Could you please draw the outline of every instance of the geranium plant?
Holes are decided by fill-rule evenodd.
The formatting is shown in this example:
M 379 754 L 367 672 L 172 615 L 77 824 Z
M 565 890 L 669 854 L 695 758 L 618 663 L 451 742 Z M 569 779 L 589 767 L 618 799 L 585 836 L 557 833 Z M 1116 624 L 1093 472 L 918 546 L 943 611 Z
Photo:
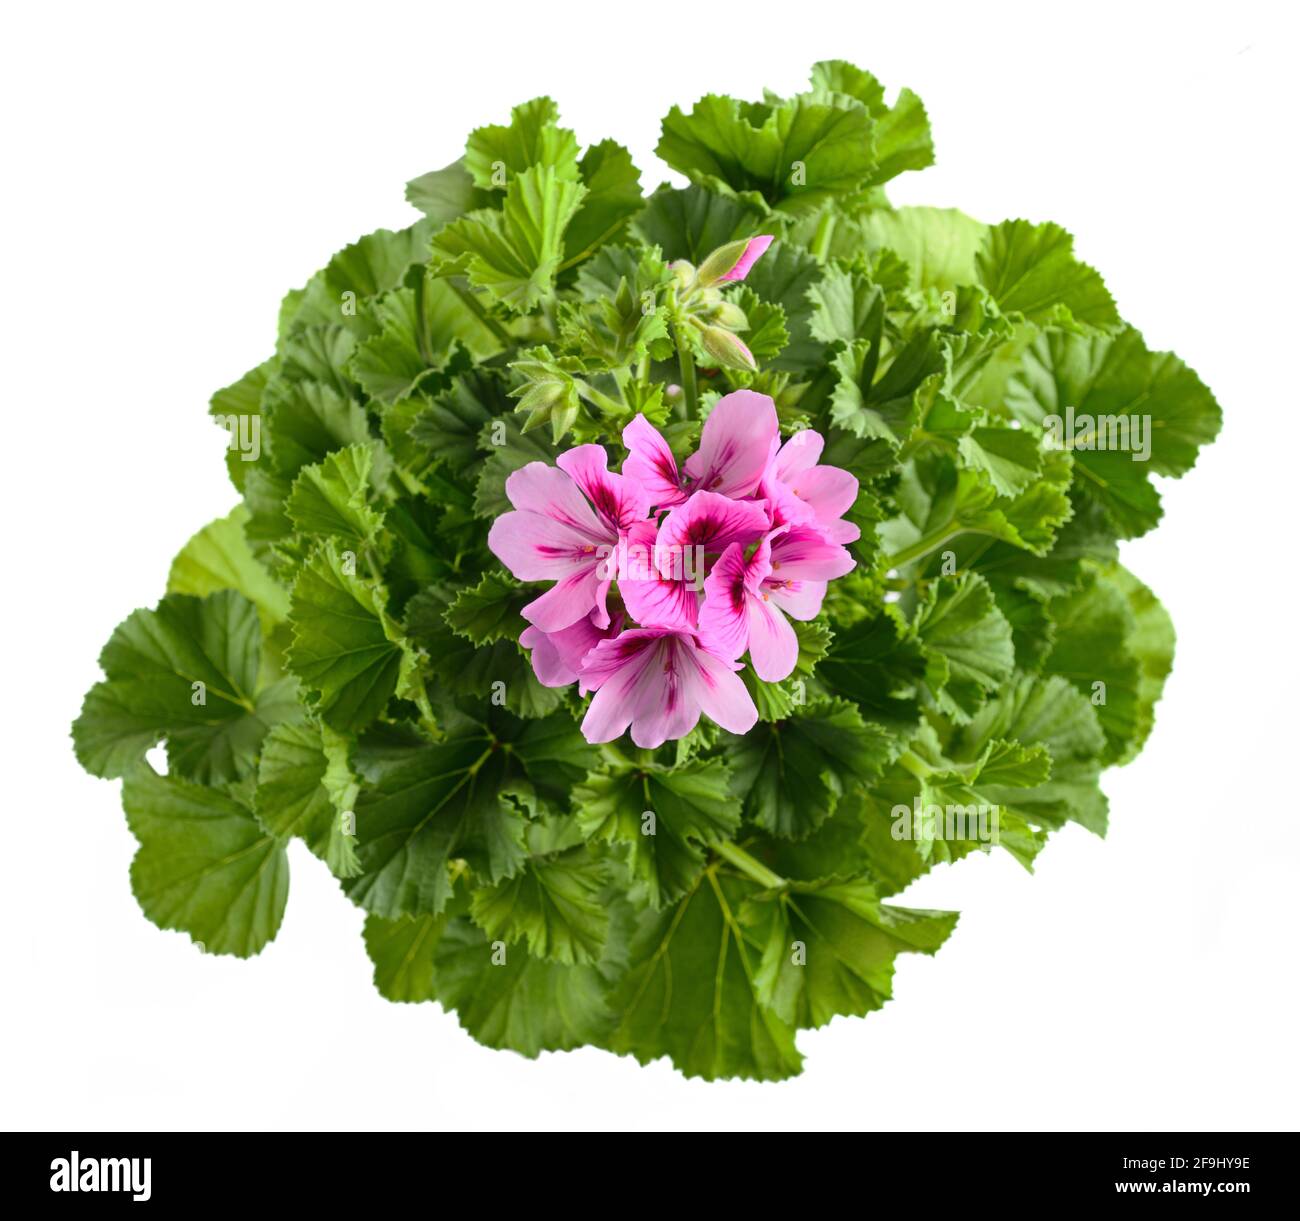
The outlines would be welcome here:
M 1150 532 L 1162 514 L 1154 476 L 1182 476 L 1219 429 L 1219 408 L 1197 376 L 1172 355 L 1149 350 L 1059 226 L 889 204 L 886 183 L 933 160 L 922 104 L 842 61 L 816 65 L 808 92 L 751 104 L 711 95 L 665 118 L 658 155 L 690 183 L 644 193 L 629 153 L 611 140 L 581 150 L 546 98 L 471 134 L 463 158 L 407 184 L 414 224 L 361 237 L 283 301 L 274 355 L 212 398 L 239 504 L 183 547 L 156 608 L 135 611 L 114 632 L 73 733 L 78 759 L 96 775 L 122 778 L 127 821 L 140 843 L 130 880 L 146 916 L 220 954 L 255 955 L 276 935 L 288 895 L 288 841 L 301 838 L 361 909 L 377 987 L 393 1001 L 440 1001 L 481 1042 L 531 1055 L 590 1044 L 706 1077 L 784 1078 L 800 1070 L 796 1032 L 884 1004 L 900 952 L 937 950 L 957 916 L 888 902 L 924 872 L 977 851 L 1008 851 L 1026 868 L 1066 821 L 1104 833 L 1103 768 L 1131 761 L 1145 740 L 1172 656 L 1173 629 L 1153 594 L 1117 562 L 1117 542 Z

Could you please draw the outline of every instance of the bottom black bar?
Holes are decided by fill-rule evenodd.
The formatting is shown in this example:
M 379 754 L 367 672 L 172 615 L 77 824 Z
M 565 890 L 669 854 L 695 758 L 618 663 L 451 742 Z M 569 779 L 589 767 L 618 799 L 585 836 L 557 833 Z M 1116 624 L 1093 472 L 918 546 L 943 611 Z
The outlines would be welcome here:
M 621 1168 L 629 1183 L 646 1175 L 663 1185 L 674 1164 L 694 1180 L 705 1166 L 731 1165 L 727 1194 L 769 1196 L 775 1176 L 797 1195 L 801 1175 L 813 1174 L 819 1199 L 835 1182 L 913 1194 L 930 1209 L 939 1203 L 1091 1204 L 1124 1197 L 1200 1200 L 1212 1210 L 1258 1204 L 1293 1210 L 1299 1168 L 1295 1133 L 916 1133 L 863 1131 L 855 1134 L 833 1134 L 745 1133 L 725 1144 L 663 1151 L 645 1134 L 557 1132 L 561 1146 L 536 1133 L 21 1133 L 4 1136 L 4 1194 L 45 1209 L 95 1211 L 118 1207 L 168 1213 L 179 1207 L 324 1206 L 334 1212 L 353 1205 L 392 1208 L 405 1197 L 428 1204 L 448 1191 L 450 1177 L 465 1194 L 486 1186 L 496 1212 L 511 1189 L 534 1197 L 559 1189 L 569 1197 L 583 1185 L 605 1183 Z M 592 1194 L 592 1206 L 605 1213 L 618 1210 L 610 1198 Z M 774 1137 L 783 1147 L 766 1152 Z

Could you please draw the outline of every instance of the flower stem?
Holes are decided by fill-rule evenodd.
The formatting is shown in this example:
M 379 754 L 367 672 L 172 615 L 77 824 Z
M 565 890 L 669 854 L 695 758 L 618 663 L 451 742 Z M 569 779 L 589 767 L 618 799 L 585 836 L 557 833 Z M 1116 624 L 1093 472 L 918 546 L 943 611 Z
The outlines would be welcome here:
M 778 889 L 788 885 L 786 880 L 762 864 L 751 855 L 732 842 L 724 841 L 712 846 L 714 852 L 754 881 L 768 889 Z
M 963 528 L 955 522 L 949 522 L 947 525 L 922 537 L 914 543 L 887 557 L 886 564 L 889 569 L 896 568 L 922 557 L 937 549 L 963 532 Z
M 689 346 L 679 331 L 677 340 L 680 374 L 687 419 L 693 420 L 698 417 L 698 396 L 695 365 Z
M 465 281 L 458 277 L 453 277 L 448 281 L 460 298 L 479 319 L 506 348 L 514 344 L 515 340 L 500 322 L 489 314 Z
M 835 212 L 829 206 L 820 220 L 811 245 L 811 252 L 820 264 L 826 262 L 837 219 Z

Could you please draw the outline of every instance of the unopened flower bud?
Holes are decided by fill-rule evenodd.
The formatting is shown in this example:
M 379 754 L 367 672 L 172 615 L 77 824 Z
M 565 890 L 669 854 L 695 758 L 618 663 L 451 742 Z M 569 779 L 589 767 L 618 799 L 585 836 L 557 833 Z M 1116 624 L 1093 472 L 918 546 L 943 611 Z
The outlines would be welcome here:
M 757 363 L 752 353 L 744 342 L 732 332 L 715 326 L 707 326 L 702 329 L 700 337 L 704 350 L 719 366 L 751 372 L 757 372 Z
M 706 257 L 696 274 L 696 282 L 702 286 L 709 286 L 717 283 L 743 280 L 759 257 L 765 252 L 774 239 L 771 235 L 761 235 L 756 237 L 734 241 L 716 249 Z
M 711 319 L 718 325 L 730 331 L 747 330 L 749 325 L 747 316 L 742 308 L 734 302 L 723 300 L 718 303 L 710 313 Z
M 684 289 L 690 285 L 696 276 L 696 270 L 692 264 L 685 260 L 679 260 L 670 264 L 669 268 L 678 287 Z

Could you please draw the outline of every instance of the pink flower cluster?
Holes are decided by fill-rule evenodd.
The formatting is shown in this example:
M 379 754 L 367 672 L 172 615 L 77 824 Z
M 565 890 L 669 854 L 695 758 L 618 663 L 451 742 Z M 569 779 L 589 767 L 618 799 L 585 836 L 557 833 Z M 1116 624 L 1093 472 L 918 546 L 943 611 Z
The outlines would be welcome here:
M 787 616 L 807 621 L 819 612 L 828 582 L 855 567 L 846 545 L 860 534 L 843 516 L 857 498 L 858 480 L 840 468 L 818 464 L 824 439 L 811 429 L 796 433 L 781 445 L 774 403 L 768 396 L 742 389 L 719 399 L 704 425 L 699 449 L 680 467 L 664 437 L 640 414 L 622 432 L 628 454 L 619 473 L 610 472 L 604 448 L 588 443 L 559 454 L 555 468 L 536 461 L 511 474 L 505 489 L 515 511 L 502 514 L 492 525 L 488 546 L 518 580 L 556 582 L 522 610 L 530 625 L 521 636 L 539 681 L 552 687 L 578 682 L 582 693 L 595 692 L 581 727 L 590 743 L 613 741 L 629 728 L 635 745 L 650 748 L 689 733 L 703 713 L 731 732 L 744 734 L 757 720 L 757 708 L 736 672 L 746 651 L 757 677 L 776 683 L 795 669 L 799 643 Z M 614 585 L 621 604 L 609 604 Z

